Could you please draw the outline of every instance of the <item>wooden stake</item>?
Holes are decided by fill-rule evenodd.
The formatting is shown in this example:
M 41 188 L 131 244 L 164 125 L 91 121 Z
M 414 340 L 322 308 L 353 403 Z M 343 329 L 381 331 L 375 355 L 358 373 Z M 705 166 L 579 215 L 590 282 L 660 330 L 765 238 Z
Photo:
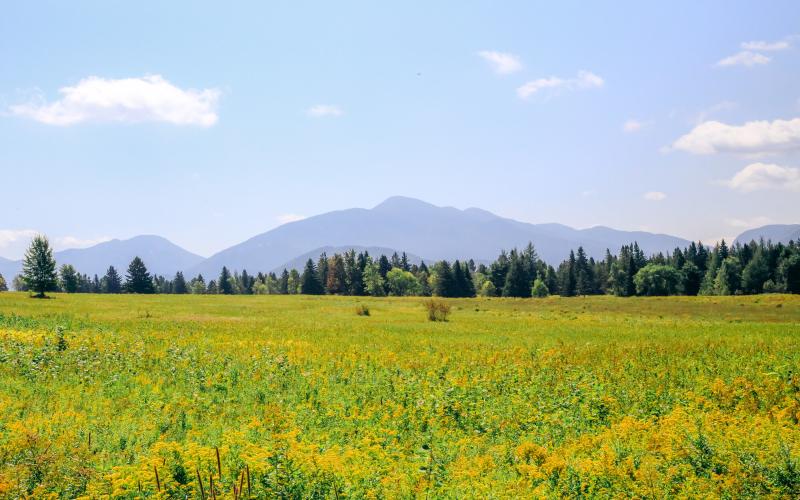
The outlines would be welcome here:
M 205 496 L 204 491 L 202 479 L 198 468 L 196 468 L 196 473 L 200 491 L 201 495 L 201 500 L 205 500 Z
M 218 468 L 218 473 L 220 477 L 221 478 L 222 478 L 221 465 L 220 456 L 218 447 L 215 447 L 216 452 L 216 456 Z
M 154 465 L 155 478 L 157 486 L 157 490 L 160 491 L 160 483 L 157 467 Z
M 245 467 L 247 477 L 247 481 L 248 497 L 252 497 L 251 488 L 251 481 L 250 476 L 249 465 L 246 465 L 246 469 Z

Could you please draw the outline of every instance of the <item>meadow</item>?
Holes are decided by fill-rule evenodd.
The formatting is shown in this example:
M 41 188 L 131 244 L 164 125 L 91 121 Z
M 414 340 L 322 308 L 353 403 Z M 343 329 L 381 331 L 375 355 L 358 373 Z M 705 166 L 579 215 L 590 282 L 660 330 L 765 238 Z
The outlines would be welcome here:
M 616 497 L 798 497 L 800 488 L 800 296 L 626 298 L 448 299 L 453 309 L 448 322 L 429 322 L 420 298 L 311 297 L 303 296 L 54 295 L 51 300 L 34 300 L 21 293 L 1 293 L 0 298 L 0 498 L 423 498 Z M 370 315 L 355 313 L 362 304 Z

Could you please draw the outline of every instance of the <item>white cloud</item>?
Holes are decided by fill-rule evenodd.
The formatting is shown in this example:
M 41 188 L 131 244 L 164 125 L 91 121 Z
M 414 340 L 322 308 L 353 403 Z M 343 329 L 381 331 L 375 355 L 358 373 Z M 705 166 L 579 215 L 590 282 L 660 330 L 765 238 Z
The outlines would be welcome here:
M 339 107 L 335 105 L 327 105 L 321 104 L 313 106 L 307 110 L 307 115 L 314 117 L 321 117 L 332 116 L 336 117 L 340 116 L 344 114 L 343 110 Z
M 596 88 L 604 86 L 604 80 L 599 76 L 588 71 L 579 71 L 576 77 L 564 79 L 559 77 L 553 76 L 546 78 L 542 78 L 528 82 L 518 88 L 517 93 L 520 98 L 526 99 L 540 91 L 549 89 L 554 90 L 574 90 Z
M 217 89 L 183 90 L 173 85 L 158 74 L 137 78 L 109 79 L 91 76 L 80 81 L 76 86 L 59 88 L 61 99 L 48 103 L 41 97 L 34 102 L 10 106 L 10 112 L 18 116 L 25 117 L 50 125 L 65 126 L 88 122 L 125 122 L 129 123 L 152 122 L 163 122 L 179 125 L 195 125 L 207 127 L 215 124 L 218 119 L 216 108 L 220 93 Z
M 503 75 L 514 73 L 520 70 L 523 66 L 520 59 L 515 55 L 509 53 L 505 53 L 493 51 L 481 51 L 476 53 L 482 58 L 489 63 L 495 73 Z
M 60 250 L 70 248 L 87 248 L 103 242 L 109 241 L 113 238 L 107 236 L 103 236 L 96 238 L 85 239 L 72 236 L 55 237 L 52 244 L 56 250 Z
M 747 229 L 761 226 L 770 224 L 774 221 L 770 218 L 765 216 L 755 216 L 757 217 L 744 218 L 746 219 L 730 218 L 725 220 L 726 224 L 733 227 Z
M 293 214 L 280 214 L 275 217 L 276 221 L 280 224 L 284 224 L 297 221 L 302 220 L 307 217 L 303 215 Z
M 645 127 L 647 123 L 633 119 L 629 119 L 624 123 L 622 128 L 624 132 L 631 133 L 636 132 L 640 130 Z
M 720 67 L 739 66 L 752 67 L 756 65 L 764 65 L 770 62 L 771 58 L 759 53 L 746 50 L 731 56 L 724 58 L 716 63 L 716 66 Z
M 791 120 L 757 121 L 747 122 L 741 126 L 729 125 L 716 121 L 709 121 L 699 124 L 687 134 L 681 137 L 673 143 L 672 148 L 696 154 L 709 154 L 723 152 L 762 153 L 794 149 L 800 148 L 800 117 Z
M 770 42 L 764 41 L 753 41 L 745 42 L 741 43 L 741 48 L 747 51 L 778 51 L 787 49 L 791 46 L 788 41 L 783 40 L 783 41 Z
M 8 229 L 0 229 L 0 248 L 6 248 L 11 246 L 16 243 L 22 242 L 26 242 L 38 234 L 38 231 L 31 229 L 12 230 Z
M 665 193 L 657 191 L 651 191 L 644 193 L 643 198 L 648 201 L 662 201 L 668 197 Z
M 724 182 L 729 188 L 745 192 L 750 192 L 758 190 L 783 190 L 787 191 L 800 192 L 800 168 L 787 167 L 774 164 L 759 163 L 749 164 L 736 174 L 729 180 Z

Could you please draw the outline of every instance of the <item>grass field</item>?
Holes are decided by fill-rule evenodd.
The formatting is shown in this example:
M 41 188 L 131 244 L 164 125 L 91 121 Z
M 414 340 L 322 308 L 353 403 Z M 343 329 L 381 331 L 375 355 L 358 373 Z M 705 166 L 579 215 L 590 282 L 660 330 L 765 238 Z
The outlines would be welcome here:
M 0 497 L 140 497 L 201 498 L 197 474 L 209 499 L 212 476 L 217 497 L 273 497 L 324 498 L 614 496 L 798 497 L 800 489 L 800 296 L 629 298 L 603 297 L 541 300 L 455 299 L 449 322 L 428 322 L 420 299 L 281 296 L 131 296 L 56 295 L 53 300 L 33 300 L 22 294 L 0 293 Z M 367 304 L 370 316 L 355 315 L 357 304 Z

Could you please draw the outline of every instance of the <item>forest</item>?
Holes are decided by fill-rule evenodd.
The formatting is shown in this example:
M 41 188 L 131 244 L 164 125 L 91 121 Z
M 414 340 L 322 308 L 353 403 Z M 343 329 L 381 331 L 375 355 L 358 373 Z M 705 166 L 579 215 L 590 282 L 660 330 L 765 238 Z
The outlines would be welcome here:
M 192 294 L 286 294 L 372 296 L 509 297 L 583 296 L 592 295 L 638 296 L 699 295 L 745 295 L 765 293 L 800 293 L 800 244 L 791 240 L 788 244 L 760 241 L 728 246 L 724 240 L 710 248 L 698 242 L 668 254 L 645 255 L 636 242 L 623 246 L 616 255 L 607 250 L 603 260 L 592 259 L 580 246 L 555 268 L 540 259 L 532 242 L 523 248 L 504 251 L 491 263 L 476 263 L 472 259 L 411 264 L 405 253 L 372 257 L 368 252 L 350 251 L 329 256 L 324 253 L 315 261 L 308 259 L 302 272 L 285 269 L 280 273 L 236 271 L 223 267 L 219 275 L 209 279 L 201 275 L 187 279 L 181 271 L 171 278 L 151 274 L 139 256 L 132 260 L 124 276 L 111 265 L 103 277 L 83 275 L 70 264 L 56 265 L 47 238 L 35 238 L 26 255 L 22 274 L 13 278 L 12 287 L 18 291 L 35 291 L 39 297 L 46 292 L 85 293 Z M 9 288 L 0 275 L 0 292 Z

